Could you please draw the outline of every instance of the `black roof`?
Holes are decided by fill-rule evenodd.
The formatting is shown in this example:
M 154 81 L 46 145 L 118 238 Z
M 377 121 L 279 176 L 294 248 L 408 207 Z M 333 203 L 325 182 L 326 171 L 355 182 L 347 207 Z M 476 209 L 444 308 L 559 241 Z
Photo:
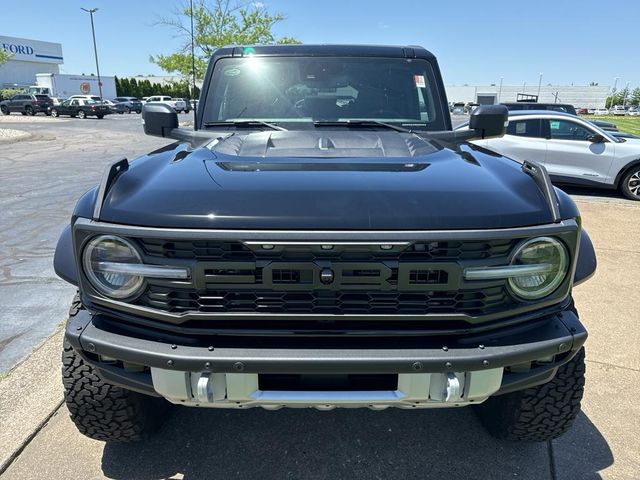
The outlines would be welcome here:
M 300 45 L 267 45 L 233 46 L 222 47 L 215 52 L 214 56 L 243 56 L 248 53 L 254 55 L 303 56 L 360 56 L 383 57 L 436 59 L 434 55 L 420 46 L 361 45 L 331 44 L 302 44 Z

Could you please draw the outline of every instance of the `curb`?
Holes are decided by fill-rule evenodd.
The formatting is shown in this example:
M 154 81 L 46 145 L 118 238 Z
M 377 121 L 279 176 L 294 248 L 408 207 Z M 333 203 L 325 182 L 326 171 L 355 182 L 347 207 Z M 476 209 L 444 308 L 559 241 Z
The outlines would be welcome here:
M 61 367 L 60 360 L 64 330 L 60 327 L 56 332 L 30 354 L 25 360 L 9 371 L 7 377 L 0 381 L 0 443 L 0 476 L 4 472 L 45 425 L 60 407 L 63 402 L 63 391 L 60 371 Z

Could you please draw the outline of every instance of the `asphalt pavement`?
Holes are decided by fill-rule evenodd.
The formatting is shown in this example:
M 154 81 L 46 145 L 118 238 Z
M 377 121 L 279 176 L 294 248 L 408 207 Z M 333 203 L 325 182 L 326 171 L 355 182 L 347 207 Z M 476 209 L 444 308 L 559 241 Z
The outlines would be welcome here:
M 56 119 L 39 115 L 30 118 L 14 114 L 0 117 L 0 127 L 26 131 L 32 135 L 27 141 L 0 143 L 0 302 L 3 307 L 0 311 L 0 374 L 10 369 L 53 333 L 56 327 L 64 321 L 75 289 L 58 278 L 53 271 L 52 260 L 57 240 L 64 226 L 68 223 L 76 201 L 87 190 L 98 183 L 105 166 L 118 158 L 126 157 L 130 159 L 170 143 L 166 140 L 145 136 L 142 131 L 140 115 L 114 115 L 101 119 Z
M 228 411 L 175 408 L 159 435 L 148 441 L 129 445 L 109 445 L 83 437 L 74 428 L 62 403 L 59 375 L 60 328 L 74 290 L 55 277 L 50 264 L 58 235 L 66 223 L 78 196 L 97 182 L 106 163 L 123 156 L 131 158 L 169 142 L 142 135 L 138 115 L 56 122 L 52 119 L 10 124 L 0 116 L 0 126 L 30 131 L 33 136 L 28 140 L 0 145 L 0 300 L 5 308 L 0 313 L 0 372 L 11 366 L 40 344 L 36 351 L 0 383 L 0 465 L 8 466 L 1 479 L 90 479 L 317 478 L 346 479 L 360 478 L 539 479 L 640 479 L 640 404 L 640 332 L 637 302 L 640 295 L 640 279 L 634 266 L 640 264 L 640 205 L 612 195 L 580 190 L 574 192 L 599 256 L 597 276 L 575 290 L 576 303 L 590 334 L 587 344 L 587 383 L 582 413 L 570 433 L 553 442 L 538 444 L 499 442 L 487 435 L 470 409 L 406 411 L 333 410 Z

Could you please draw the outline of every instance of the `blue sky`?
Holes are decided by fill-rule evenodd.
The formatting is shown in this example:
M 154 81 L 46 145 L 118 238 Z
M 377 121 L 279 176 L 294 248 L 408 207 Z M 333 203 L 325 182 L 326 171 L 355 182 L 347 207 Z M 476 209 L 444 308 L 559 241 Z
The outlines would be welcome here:
M 592 81 L 611 86 L 617 76 L 619 89 L 630 81 L 632 87 L 640 85 L 640 69 L 637 21 L 640 17 L 640 2 L 633 0 L 539 0 L 532 2 L 485 0 L 420 0 L 261 0 L 271 11 L 284 13 L 288 18 L 275 28 L 277 36 L 293 36 L 305 43 L 348 43 L 419 44 L 437 54 L 446 84 L 497 84 L 503 76 L 505 84 L 538 84 L 539 73 L 543 73 L 543 84 L 587 84 Z M 161 70 L 149 61 L 149 54 L 171 53 L 179 43 L 167 27 L 154 25 L 159 16 L 168 15 L 181 2 L 170 0 L 27 0 L 28 8 L 19 8 L 29 17 L 28 21 L 2 21 L 1 34 L 62 43 L 65 62 L 60 69 L 64 73 L 91 73 L 95 71 L 88 14 L 79 7 L 99 7 L 95 17 L 101 73 L 107 75 L 163 74 Z

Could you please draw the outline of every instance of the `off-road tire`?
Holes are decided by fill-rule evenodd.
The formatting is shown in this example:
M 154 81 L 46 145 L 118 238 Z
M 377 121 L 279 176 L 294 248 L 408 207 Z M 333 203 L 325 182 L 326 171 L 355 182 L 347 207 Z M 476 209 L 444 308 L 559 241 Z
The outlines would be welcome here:
M 640 189 L 637 194 L 633 192 L 631 188 L 636 189 L 638 184 L 637 182 L 640 181 L 640 165 L 636 165 L 635 167 L 631 168 L 624 174 L 620 183 L 620 191 L 625 197 L 636 201 L 640 200 Z
M 65 401 L 72 420 L 81 433 L 92 439 L 109 442 L 128 442 L 141 439 L 157 430 L 167 417 L 170 404 L 163 399 L 140 394 L 105 382 L 98 371 L 84 361 L 66 341 L 63 346 L 62 361 L 62 376 Z M 71 318 L 83 309 L 78 294 L 72 303 L 69 314 Z
M 574 357 L 574 358 L 559 368 L 553 380 L 542 385 L 511 393 L 490 398 L 481 404 L 474 407 L 482 423 L 492 436 L 503 439 L 529 441 L 547 441 L 558 437 L 570 429 L 580 410 L 580 402 L 582 398 L 585 380 L 584 347 Z

